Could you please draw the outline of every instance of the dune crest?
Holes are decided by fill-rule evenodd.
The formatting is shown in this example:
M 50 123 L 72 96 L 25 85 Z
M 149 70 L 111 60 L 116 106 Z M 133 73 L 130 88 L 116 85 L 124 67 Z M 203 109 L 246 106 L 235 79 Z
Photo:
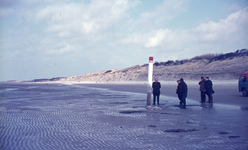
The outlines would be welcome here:
M 166 62 L 154 62 L 154 69 L 153 78 L 158 78 L 161 80 L 173 80 L 178 79 L 182 77 L 188 80 L 198 80 L 202 76 L 208 76 L 215 80 L 227 80 L 238 79 L 240 74 L 248 70 L 248 49 L 242 49 L 235 52 L 228 53 L 224 54 L 206 54 L 201 56 L 197 56 L 191 59 L 187 60 L 174 61 L 170 60 Z M 122 69 L 102 71 L 101 72 L 89 73 L 82 75 L 65 78 L 58 78 L 50 79 L 47 81 L 66 81 L 81 82 L 79 81 L 88 82 L 93 82 L 98 83 L 105 82 L 118 82 L 143 81 L 147 81 L 148 64 L 141 65 L 143 66 L 136 65 L 128 68 Z

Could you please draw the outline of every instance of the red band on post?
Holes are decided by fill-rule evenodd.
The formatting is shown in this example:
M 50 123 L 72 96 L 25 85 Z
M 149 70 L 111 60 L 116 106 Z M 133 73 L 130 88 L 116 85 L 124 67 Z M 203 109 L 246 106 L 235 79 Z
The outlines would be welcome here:
M 153 57 L 149 57 L 149 63 L 153 63 Z

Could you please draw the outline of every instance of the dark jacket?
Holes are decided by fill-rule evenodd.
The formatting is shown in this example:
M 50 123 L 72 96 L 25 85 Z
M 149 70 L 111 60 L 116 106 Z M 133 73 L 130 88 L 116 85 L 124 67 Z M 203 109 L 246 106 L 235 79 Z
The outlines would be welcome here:
M 156 94 L 160 93 L 160 90 L 161 86 L 160 82 L 153 82 L 152 86 L 153 90 L 153 93 L 158 93 Z
M 200 88 L 199 90 L 202 92 L 204 92 L 206 90 L 205 86 L 205 82 L 207 81 L 204 80 L 199 82 Z
M 176 92 L 177 96 L 178 94 L 178 99 L 181 100 L 182 99 L 180 93 L 179 95 L 180 91 L 180 88 L 179 90 L 180 84 L 178 84 Z
M 213 85 L 211 80 L 209 80 L 205 82 L 206 94 L 210 95 L 213 94 L 213 88 L 212 87 Z
M 179 99 L 185 99 L 187 97 L 188 87 L 187 89 L 187 85 L 184 81 L 182 82 L 178 85 L 177 92 Z

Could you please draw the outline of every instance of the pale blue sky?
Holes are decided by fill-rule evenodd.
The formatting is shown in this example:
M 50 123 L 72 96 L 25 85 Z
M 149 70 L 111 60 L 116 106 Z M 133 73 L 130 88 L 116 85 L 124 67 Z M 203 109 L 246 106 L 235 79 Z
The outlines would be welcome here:
M 0 47 L 1 68 L 0 81 L 13 80 L 30 80 L 40 78 L 67 77 L 89 73 L 113 69 L 121 69 L 135 65 L 142 65 L 148 62 L 149 56 L 154 56 L 154 61 L 163 61 L 181 59 L 189 59 L 195 56 L 210 53 L 225 53 L 232 52 L 238 49 L 248 48 L 248 0 L 142 0 L 84 0 L 80 1 L 66 0 L 57 1 L 41 0 L 23 0 L 19 1 L 11 0 L 1 0 L 0 5 L 1 32 Z

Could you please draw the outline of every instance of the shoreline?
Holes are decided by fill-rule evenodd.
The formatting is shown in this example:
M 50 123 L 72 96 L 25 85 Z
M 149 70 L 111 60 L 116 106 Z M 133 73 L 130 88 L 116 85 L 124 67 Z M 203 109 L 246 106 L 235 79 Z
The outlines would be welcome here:
M 129 92 L 147 94 L 147 83 L 143 81 L 141 82 L 124 82 L 106 83 L 84 82 L 70 82 L 52 81 L 54 82 L 48 81 L 50 82 L 1 82 L 0 84 L 19 85 L 24 85 L 31 86 L 40 85 L 51 86 L 55 84 L 62 85 L 73 85 L 90 87 L 107 89 L 115 91 Z M 215 92 L 213 95 L 214 103 L 223 104 L 234 105 L 242 107 L 248 107 L 248 102 L 247 97 L 243 97 L 241 92 L 238 92 L 238 81 L 236 80 L 226 80 L 228 81 L 221 80 L 215 81 L 217 80 L 212 80 L 213 84 L 213 89 Z M 194 80 L 188 81 L 186 79 L 185 83 L 186 82 L 188 86 L 188 94 L 187 98 L 200 103 L 200 95 L 198 81 Z M 158 81 L 161 82 L 161 95 L 163 95 L 173 97 L 177 97 L 176 92 L 177 85 L 176 81 Z M 206 97 L 206 102 L 208 99 L 206 95 Z M 146 97 L 144 97 L 144 100 L 146 100 Z M 163 101 L 161 98 L 161 102 Z
M 105 84 L 122 85 L 133 85 L 131 84 L 140 85 L 146 85 L 148 84 L 147 81 L 129 81 L 113 82 L 115 81 L 109 82 L 105 82 L 87 81 L 52 81 L 38 82 L 20 81 L 12 81 L 10 82 L 6 81 L 2 81 L 0 84 L 70 84 Z M 230 86 L 238 86 L 238 79 L 236 80 L 213 80 L 209 79 L 213 82 L 214 86 L 223 86 L 221 85 Z M 177 85 L 177 80 L 170 80 L 166 81 L 162 80 L 159 80 L 160 83 L 164 85 Z M 200 80 L 183 80 L 185 81 L 187 85 L 197 85 L 197 87 Z

